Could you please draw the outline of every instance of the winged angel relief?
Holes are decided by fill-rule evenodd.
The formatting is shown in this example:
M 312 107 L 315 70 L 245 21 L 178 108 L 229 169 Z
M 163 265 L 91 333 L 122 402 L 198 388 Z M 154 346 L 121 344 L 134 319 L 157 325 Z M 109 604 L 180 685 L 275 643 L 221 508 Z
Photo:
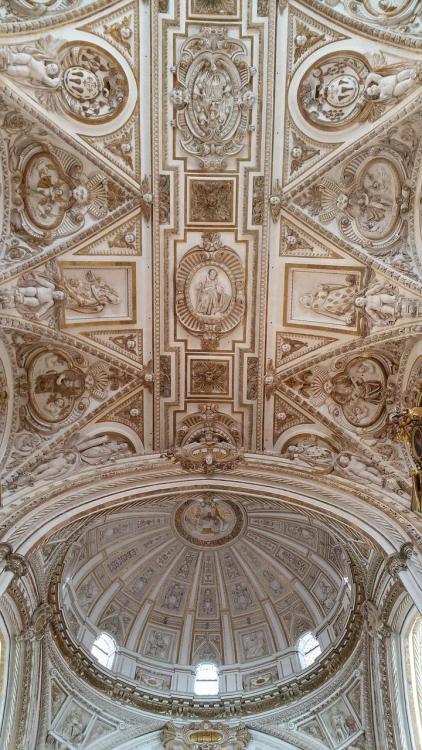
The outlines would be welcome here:
M 35 143 L 27 139 L 18 149 L 16 144 L 13 155 L 15 164 L 16 186 L 14 200 L 15 208 L 12 215 L 13 227 L 17 234 L 29 241 L 38 240 L 48 244 L 58 237 L 69 235 L 83 227 L 87 215 L 97 219 L 102 219 L 116 206 L 120 198 L 118 189 L 98 171 L 87 177 L 82 163 L 78 158 L 60 148 L 43 143 Z
M 255 70 L 246 63 L 246 47 L 240 40 L 227 37 L 226 29 L 203 28 L 199 35 L 193 36 L 184 43 L 175 71 L 178 85 L 172 92 L 172 100 L 176 110 L 176 124 L 181 134 L 181 142 L 187 152 L 199 158 L 202 166 L 207 169 L 221 169 L 226 157 L 237 154 L 242 148 L 249 125 L 249 112 L 256 98 L 248 86 Z

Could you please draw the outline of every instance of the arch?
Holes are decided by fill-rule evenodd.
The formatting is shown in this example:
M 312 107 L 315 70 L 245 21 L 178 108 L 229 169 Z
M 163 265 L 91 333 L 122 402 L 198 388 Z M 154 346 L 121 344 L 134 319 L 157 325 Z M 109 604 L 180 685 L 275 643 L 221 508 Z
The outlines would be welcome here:
M 364 487 L 351 487 L 348 482 L 331 477 L 317 477 L 305 468 L 295 469 L 290 462 L 275 456 L 255 456 L 249 453 L 242 467 L 242 478 L 222 473 L 214 480 L 212 490 L 221 493 L 236 491 L 282 501 L 287 495 L 299 508 L 330 515 L 359 529 L 377 544 L 385 556 L 397 553 L 402 545 L 418 535 L 411 523 L 400 511 L 400 507 L 393 511 L 383 500 L 382 492 L 367 493 Z M 199 491 L 210 488 L 209 480 L 188 476 L 181 471 L 175 471 L 175 464 L 146 455 L 133 460 L 125 467 L 113 470 L 104 470 L 100 476 L 94 471 L 76 477 L 64 485 L 52 486 L 50 490 L 35 490 L 25 512 L 10 530 L 5 532 L 4 540 L 12 543 L 16 552 L 26 555 L 45 538 L 77 518 L 86 517 L 98 511 L 120 506 L 144 497 L 158 497 L 170 490 L 176 497 L 188 490 Z M 422 561 L 416 553 L 409 562 L 407 569 L 399 574 L 403 582 L 416 604 L 422 609 Z M 84 485 L 83 500 L 78 489 Z
M 7 689 L 9 673 L 10 643 L 9 637 L 3 616 L 0 613 L 0 744 L 3 731 L 3 725 L 6 719 L 6 714 L 5 710 L 7 698 Z
M 408 676 L 410 705 L 410 714 L 417 747 L 422 747 L 422 614 L 419 613 L 416 617 L 408 635 L 408 651 L 409 655 L 408 666 Z

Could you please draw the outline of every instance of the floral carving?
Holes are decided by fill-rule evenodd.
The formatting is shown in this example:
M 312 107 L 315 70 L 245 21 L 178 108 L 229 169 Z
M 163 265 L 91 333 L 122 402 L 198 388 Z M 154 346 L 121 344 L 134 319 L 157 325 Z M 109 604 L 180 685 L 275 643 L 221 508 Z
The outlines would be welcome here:
M 234 15 L 236 12 L 237 0 L 192 0 L 192 12 L 196 14 L 220 15 Z
M 170 219 L 170 175 L 161 174 L 159 178 L 159 220 L 160 224 L 168 224 Z
M 193 223 L 229 223 L 233 221 L 233 182 L 225 180 L 207 180 L 191 180 L 190 185 L 190 201 L 189 220 Z
M 179 264 L 176 274 L 176 314 L 181 324 L 194 335 L 200 336 L 204 350 L 216 349 L 220 337 L 235 328 L 243 318 L 245 307 L 244 284 L 244 271 L 238 255 L 230 248 L 222 244 L 219 234 L 204 233 L 202 237 L 202 246 L 195 246 L 185 254 Z
M 208 395 L 211 394 L 227 394 L 229 385 L 228 378 L 228 363 L 226 362 L 207 360 L 192 360 L 191 366 L 192 388 L 193 393 Z
M 242 150 L 249 129 L 250 111 L 256 98 L 248 85 L 255 70 L 246 63 L 246 46 L 239 40 L 228 37 L 226 29 L 206 27 L 197 35 L 191 37 L 183 44 L 175 71 L 178 86 L 172 91 L 172 100 L 176 110 L 176 125 L 180 133 L 182 146 L 190 154 L 199 158 L 201 167 L 210 170 L 221 169 L 227 157 L 235 155 Z

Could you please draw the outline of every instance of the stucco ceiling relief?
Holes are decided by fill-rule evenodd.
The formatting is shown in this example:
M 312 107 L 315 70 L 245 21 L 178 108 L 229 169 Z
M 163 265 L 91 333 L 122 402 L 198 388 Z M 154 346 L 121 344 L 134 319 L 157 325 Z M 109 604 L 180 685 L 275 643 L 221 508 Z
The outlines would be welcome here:
M 0 686 L 3 664 L 17 675 L 4 723 L 0 696 L 0 747 L 23 750 L 153 750 L 242 750 L 284 747 L 323 750 L 413 750 L 404 709 L 391 686 L 406 683 L 399 639 L 422 597 L 421 527 L 422 231 L 420 204 L 422 185 L 422 74 L 419 5 L 411 0 L 0 0 L 0 657 Z M 211 661 L 218 673 L 216 696 L 197 692 L 198 665 Z

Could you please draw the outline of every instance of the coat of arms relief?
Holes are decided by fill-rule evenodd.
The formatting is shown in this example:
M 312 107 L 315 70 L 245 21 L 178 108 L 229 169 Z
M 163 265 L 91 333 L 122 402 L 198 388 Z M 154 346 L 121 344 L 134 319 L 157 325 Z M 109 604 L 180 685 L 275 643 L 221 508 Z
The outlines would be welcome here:
M 255 102 L 255 96 L 250 87 L 251 79 L 256 70 L 246 62 L 247 48 L 241 40 L 228 37 L 226 28 L 202 28 L 200 34 L 192 36 L 185 41 L 181 49 L 178 62 L 174 71 L 178 85 L 173 89 L 171 96 L 176 112 L 174 124 L 180 132 L 182 146 L 186 152 L 199 158 L 201 168 L 209 170 L 221 170 L 227 157 L 238 154 L 244 146 L 250 125 L 250 112 Z

